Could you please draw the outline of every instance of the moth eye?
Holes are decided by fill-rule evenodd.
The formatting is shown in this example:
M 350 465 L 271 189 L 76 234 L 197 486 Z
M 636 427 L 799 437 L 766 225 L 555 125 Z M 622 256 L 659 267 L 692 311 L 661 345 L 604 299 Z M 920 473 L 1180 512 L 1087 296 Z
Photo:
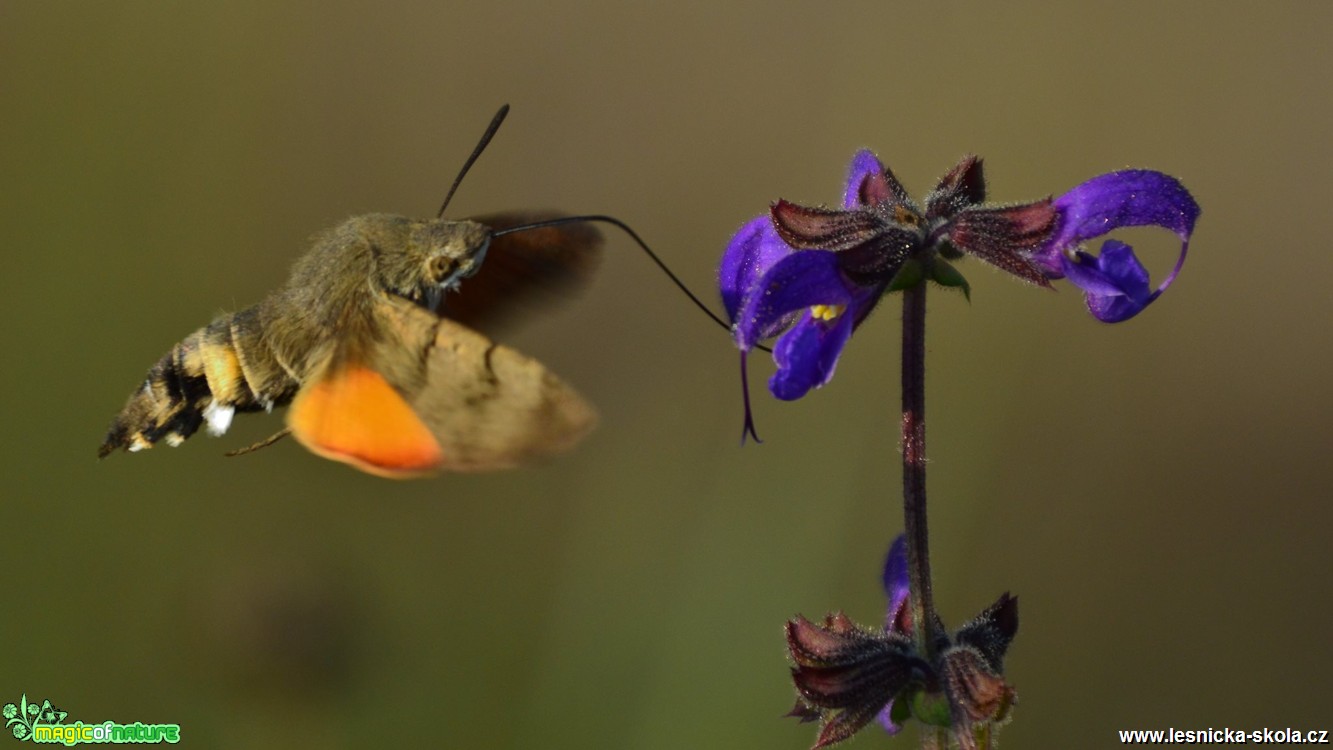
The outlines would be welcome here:
M 455 264 L 453 260 L 444 256 L 435 256 L 430 263 L 430 271 L 432 276 L 436 279 L 442 279 L 446 277 L 453 271 Z

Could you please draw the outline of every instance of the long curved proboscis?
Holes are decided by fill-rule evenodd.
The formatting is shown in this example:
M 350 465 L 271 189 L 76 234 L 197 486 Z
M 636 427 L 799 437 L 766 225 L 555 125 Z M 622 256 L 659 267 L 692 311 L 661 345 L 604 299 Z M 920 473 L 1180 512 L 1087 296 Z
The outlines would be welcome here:
M 496 237 L 519 232 L 582 222 L 595 222 L 609 224 L 625 232 L 693 303 L 711 319 L 725 330 L 731 332 L 732 326 L 714 312 L 688 288 L 686 284 L 676 275 L 632 228 L 617 218 L 606 215 L 584 215 L 563 217 L 506 228 L 494 232 L 492 236 Z M 452 197 L 468 172 L 495 135 L 510 110 L 508 103 L 500 107 L 452 184 L 437 214 L 437 218 L 442 218 Z M 767 347 L 759 344 L 755 347 L 765 351 L 772 351 Z
M 618 228 L 627 234 L 648 256 L 667 277 L 702 311 L 711 319 L 725 330 L 730 331 L 732 326 L 713 311 L 689 289 L 687 285 L 682 281 L 631 227 L 618 219 L 607 215 L 581 215 L 561 217 L 529 224 L 506 228 L 493 233 L 493 237 L 524 231 L 573 223 L 592 222 L 609 224 Z M 771 351 L 768 347 L 760 345 L 755 347 L 765 351 Z

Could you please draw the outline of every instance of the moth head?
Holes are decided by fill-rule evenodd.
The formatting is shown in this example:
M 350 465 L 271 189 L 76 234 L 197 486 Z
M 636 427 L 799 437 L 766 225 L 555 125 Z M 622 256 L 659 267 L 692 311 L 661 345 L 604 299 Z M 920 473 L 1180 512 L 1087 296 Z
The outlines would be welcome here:
M 404 244 L 404 252 L 398 257 L 381 256 L 378 260 L 380 276 L 386 290 L 432 309 L 436 307 L 445 292 L 457 290 L 463 280 L 476 273 L 484 260 L 491 238 L 491 230 L 485 225 L 465 220 L 460 221 L 435 219 L 414 222 Z

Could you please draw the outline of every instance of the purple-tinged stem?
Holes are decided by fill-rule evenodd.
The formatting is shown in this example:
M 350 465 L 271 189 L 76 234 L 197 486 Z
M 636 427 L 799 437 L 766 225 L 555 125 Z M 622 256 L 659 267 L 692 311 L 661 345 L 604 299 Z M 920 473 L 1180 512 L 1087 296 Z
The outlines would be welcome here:
M 926 283 L 919 283 L 905 290 L 903 295 L 902 336 L 902 432 L 901 436 L 906 544 L 913 627 L 919 654 L 928 662 L 934 662 L 934 639 L 931 632 L 935 619 L 929 563 L 926 492 L 925 421 L 925 339 Z
M 904 290 L 902 324 L 902 422 L 901 445 L 903 460 L 904 511 L 909 583 L 913 628 L 919 654 L 929 663 L 935 660 L 933 629 L 935 618 L 929 562 L 926 492 L 925 422 L 925 345 L 926 283 L 921 283 Z M 947 750 L 948 736 L 945 730 L 923 726 L 920 737 L 922 750 Z

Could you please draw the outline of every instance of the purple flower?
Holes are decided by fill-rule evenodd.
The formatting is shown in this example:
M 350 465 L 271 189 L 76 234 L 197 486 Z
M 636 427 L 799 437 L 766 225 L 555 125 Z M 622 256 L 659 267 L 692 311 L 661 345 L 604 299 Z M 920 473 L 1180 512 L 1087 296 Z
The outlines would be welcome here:
M 788 651 L 795 665 L 793 679 L 798 691 L 797 702 L 789 714 L 803 721 L 822 721 L 821 730 L 814 748 L 821 748 L 847 738 L 875 718 L 891 734 L 899 733 L 902 726 L 891 718 L 897 694 L 914 678 L 920 679 L 924 664 L 912 659 L 908 574 L 905 535 L 899 535 L 892 544 L 884 567 L 883 580 L 889 603 L 883 630 L 859 627 L 840 612 L 828 615 L 821 626 L 799 617 L 787 623 Z
M 821 724 L 814 750 L 845 740 L 875 719 L 891 735 L 901 731 L 903 722 L 914 717 L 931 725 L 950 728 L 961 748 L 976 749 L 975 732 L 989 732 L 1006 719 L 1016 698 L 1014 688 L 1003 679 L 1003 658 L 1018 629 L 1017 599 L 1007 593 L 948 637 L 937 620 L 937 655 L 931 663 L 920 658 L 914 647 L 905 536 L 899 535 L 890 547 L 882 576 L 888 603 L 883 629 L 858 626 L 841 612 L 828 614 L 820 624 L 799 616 L 786 624 L 787 645 L 798 699 L 787 716 Z
M 892 633 L 899 633 L 910 638 L 912 634 L 911 610 L 905 535 L 899 535 L 891 545 L 886 561 L 883 574 L 884 588 L 889 600 L 885 618 L 885 631 Z M 877 718 L 882 727 L 891 735 L 897 734 L 903 726 L 892 719 L 894 701 L 890 700 L 888 704 L 880 711 Z
M 778 336 L 772 350 L 777 367 L 768 388 L 778 399 L 795 400 L 830 381 L 846 342 L 886 292 L 931 280 L 968 291 L 967 283 L 947 261 L 969 254 L 1037 286 L 1049 287 L 1051 279 L 1066 278 L 1086 292 L 1089 309 L 1100 320 L 1119 323 L 1140 311 L 1174 281 L 1182 263 L 1199 208 L 1179 181 L 1161 173 L 1139 170 L 1110 173 L 1085 182 L 1059 198 L 1007 206 L 986 206 L 982 160 L 969 156 L 944 176 L 920 207 L 871 152 L 862 150 L 853 158 L 840 209 L 801 206 L 779 199 L 768 213 L 745 224 L 730 241 L 719 267 L 719 288 L 741 357 L 743 381 L 747 354 L 763 340 Z M 1177 267 L 1156 290 L 1149 291 L 1147 274 L 1128 246 L 1109 240 L 1098 258 L 1080 250 L 1081 243 L 1124 226 L 1158 225 L 1178 233 L 1183 243 Z M 747 385 L 745 434 L 754 435 Z
M 902 634 L 861 628 L 840 612 L 827 615 L 821 625 L 799 616 L 786 624 L 788 651 L 793 663 L 792 678 L 798 693 L 797 702 L 788 715 L 807 721 L 821 721 L 821 729 L 812 750 L 816 750 L 849 738 L 881 713 L 897 694 L 909 685 L 922 679 L 922 672 L 929 667 L 914 656 L 912 642 Z
M 1066 277 L 1085 292 L 1088 309 L 1100 321 L 1111 323 L 1124 321 L 1140 312 L 1174 282 L 1186 257 L 1190 237 L 1200 212 L 1199 206 L 1180 182 L 1162 173 L 1145 170 L 1126 170 L 1098 176 L 1076 187 L 1055 201 L 1060 217 L 1057 230 L 1047 245 L 1033 257 L 1051 278 Z M 1104 235 L 1117 228 L 1146 225 L 1158 226 L 1175 232 L 1181 239 L 1181 250 L 1174 268 L 1155 290 L 1149 291 L 1149 276 L 1129 245 L 1113 240 L 1103 243 L 1100 256 L 1093 256 L 1077 248 L 1084 241 Z

